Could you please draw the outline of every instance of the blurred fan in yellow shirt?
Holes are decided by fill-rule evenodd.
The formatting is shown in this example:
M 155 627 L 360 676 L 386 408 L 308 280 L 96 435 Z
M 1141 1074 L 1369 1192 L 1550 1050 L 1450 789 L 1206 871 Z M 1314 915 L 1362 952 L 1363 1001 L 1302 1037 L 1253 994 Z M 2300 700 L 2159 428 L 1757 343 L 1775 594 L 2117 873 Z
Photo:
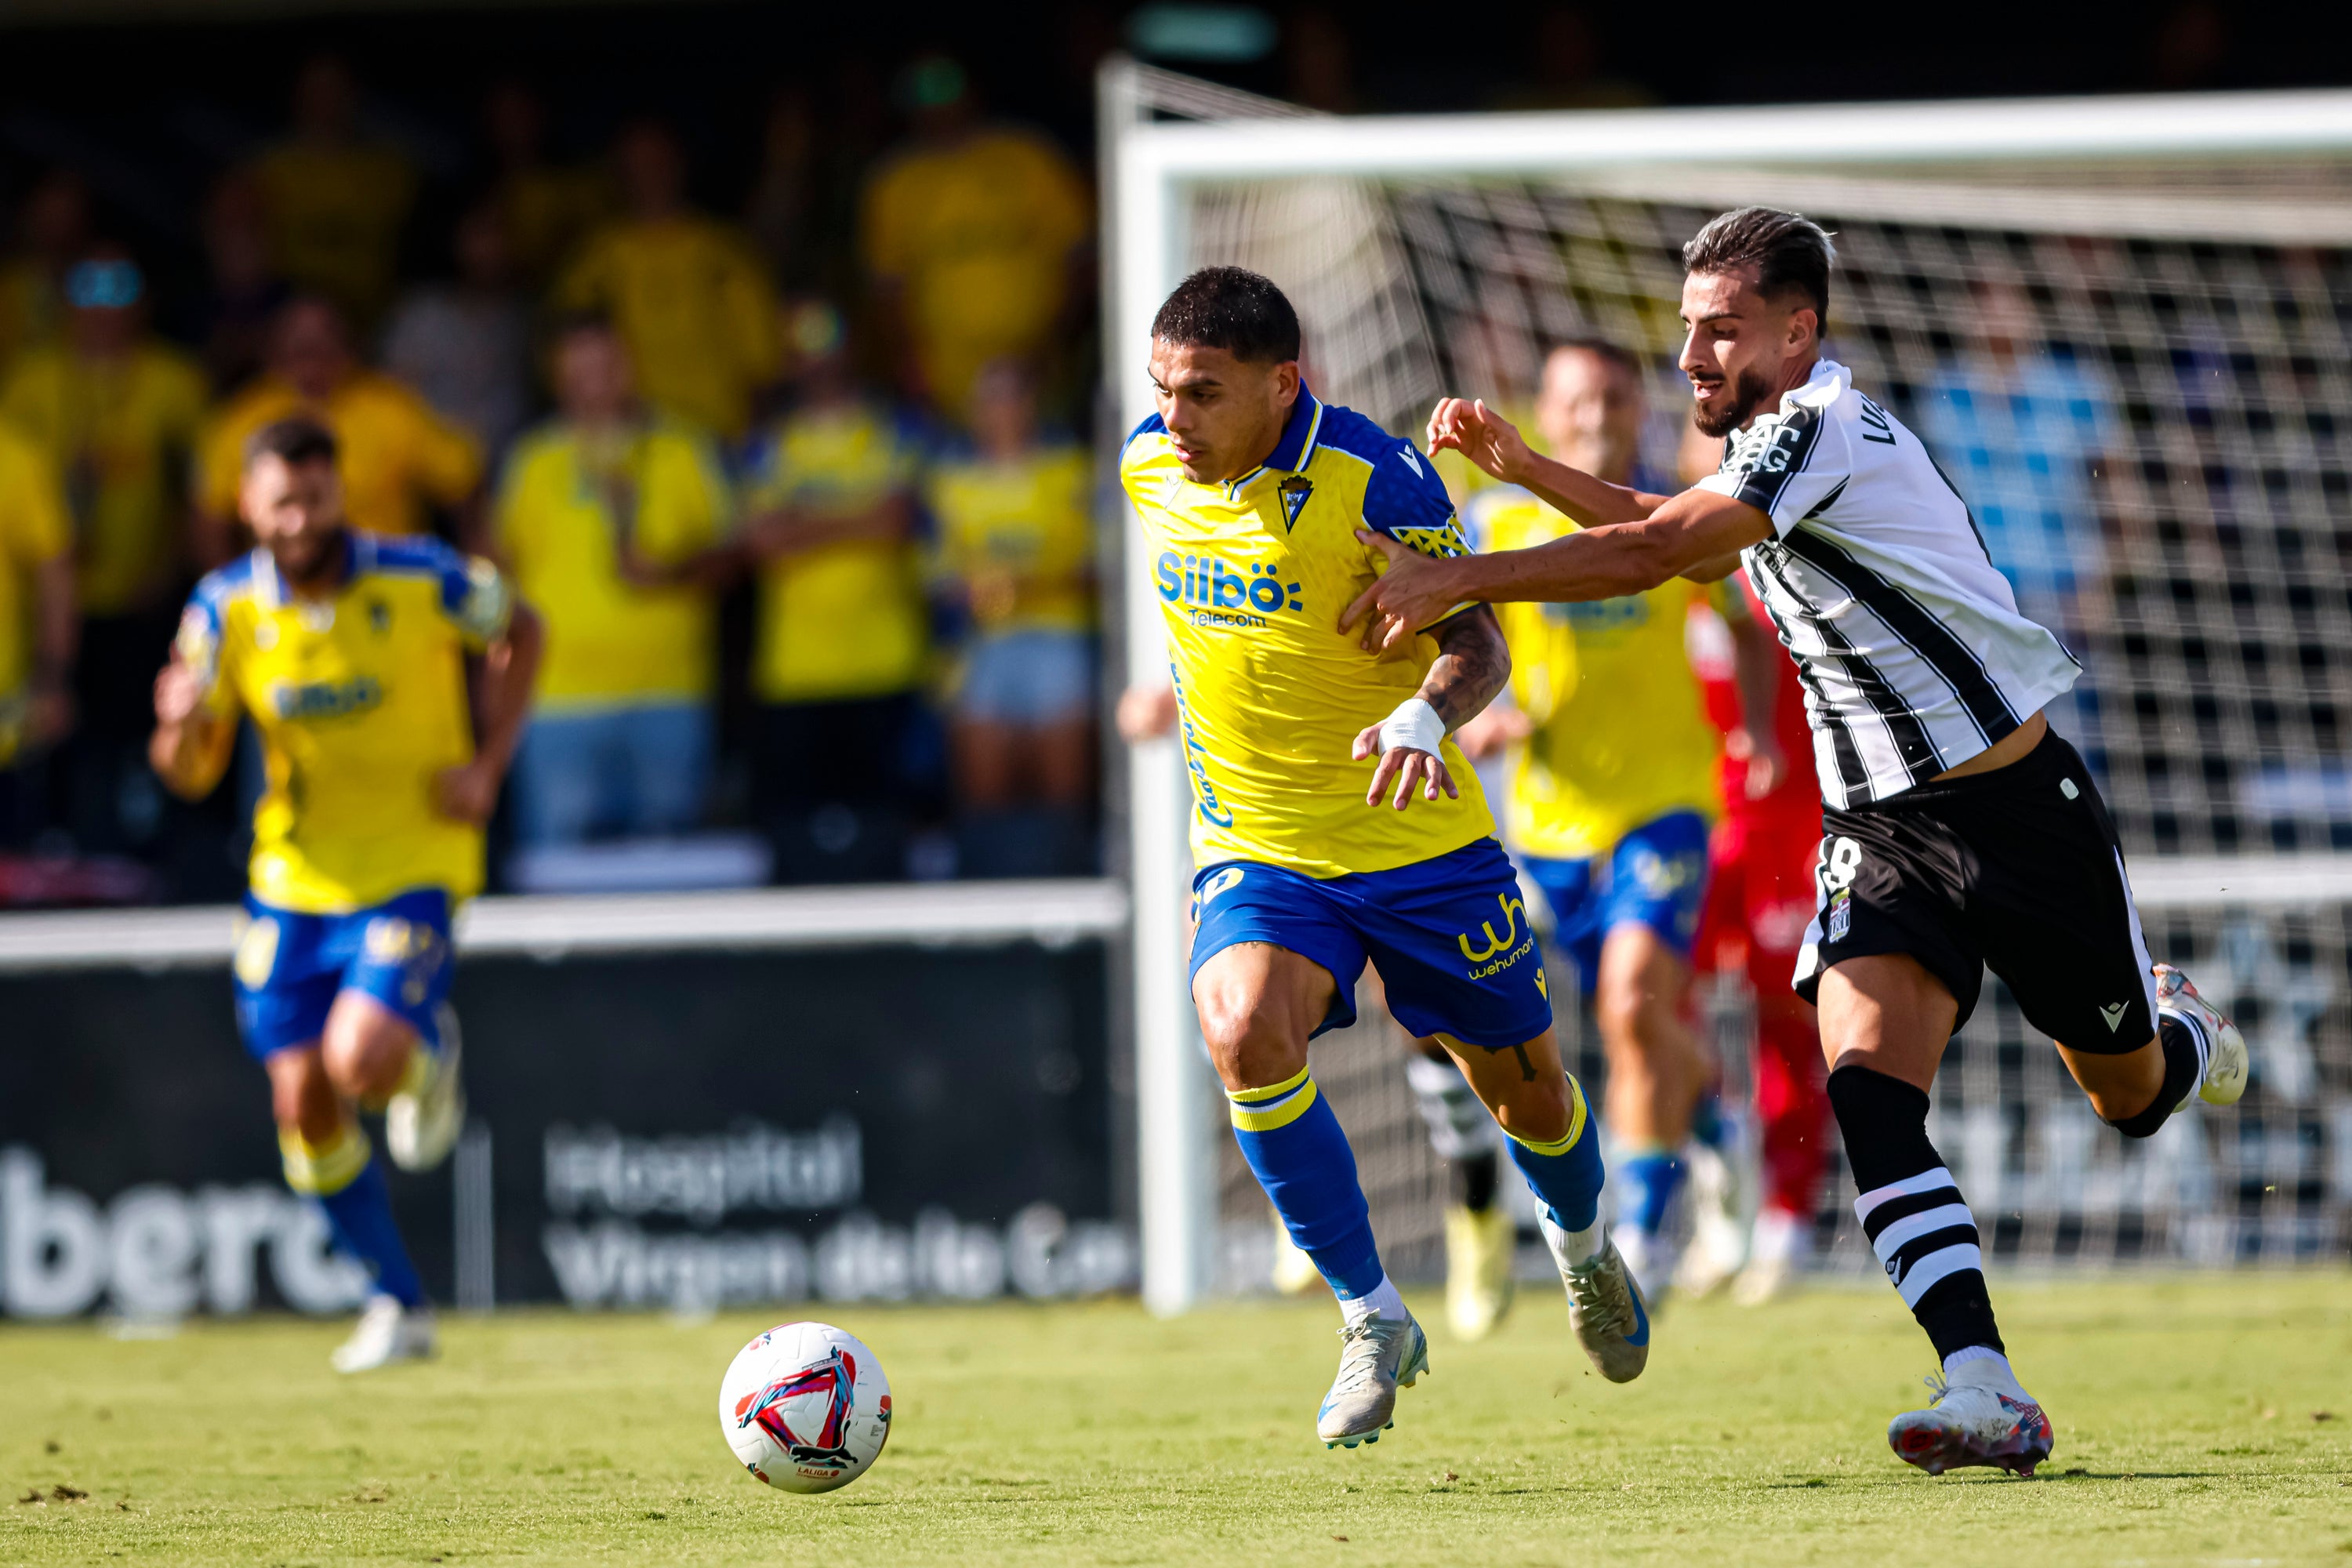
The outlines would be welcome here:
M 261 155 L 252 172 L 263 199 L 273 260 L 279 274 L 297 288 L 323 294 L 371 329 L 391 300 L 402 232 L 416 194 L 416 173 L 405 155 L 391 145 L 362 140 L 358 128 L 359 91 L 346 63 L 334 56 L 319 56 L 304 63 L 295 80 L 292 109 L 293 134 Z
M 73 540 L 72 557 L 82 622 L 75 694 L 80 726 L 59 760 L 58 816 L 80 850 L 117 852 L 145 847 L 159 826 L 161 797 L 144 758 L 148 688 L 171 643 L 185 542 L 185 475 L 205 411 L 206 389 L 195 362 L 147 333 L 148 291 L 142 269 L 124 248 L 103 244 L 88 248 L 66 271 L 67 331 L 60 343 L 24 355 L 0 389 L 0 416 L 34 441 L 63 484 Z
M 24 352 L 54 342 L 63 327 L 61 282 L 64 270 L 89 242 L 90 217 L 89 191 L 80 175 L 69 170 L 57 170 L 41 179 L 26 195 L 16 216 L 11 254 L 0 261 L 0 374 Z
M 793 406 L 754 443 L 745 474 L 746 546 L 759 568 L 758 609 L 751 686 L 761 712 L 754 752 L 754 806 L 776 841 L 779 876 L 788 880 L 859 880 L 898 878 L 914 789 L 908 761 L 910 735 L 919 717 L 916 695 L 929 670 L 929 621 L 914 535 L 919 444 L 902 420 L 860 389 L 839 314 L 814 304 L 795 313 L 791 328 L 798 353 Z
M 550 355 L 559 415 L 520 440 L 507 462 L 492 516 L 491 549 L 509 565 L 519 592 L 539 609 L 548 630 L 533 715 L 519 754 L 514 782 L 520 840 L 529 847 L 575 842 L 601 833 L 642 836 L 677 833 L 696 824 L 710 769 L 715 633 L 709 587 L 727 563 L 714 552 L 728 525 L 730 494 L 710 438 L 700 430 L 639 408 L 625 347 L 608 322 L 583 317 L 561 328 Z
M 1056 328 L 1074 326 L 1086 300 L 1086 247 L 1092 232 L 1091 201 L 1086 183 L 1069 159 L 1041 134 L 1013 127 L 984 125 L 960 65 L 934 55 L 910 64 L 898 87 L 914 125 L 915 139 L 877 169 L 865 195 L 861 247 L 910 386 L 943 412 L 962 410 L 981 366 L 1000 356 L 1036 360 L 1052 349 Z
M 0 424 L 0 846 L 19 843 L 44 826 L 37 817 L 44 803 L 33 773 L 38 757 L 26 758 L 62 738 L 73 723 L 70 681 L 77 634 L 68 521 L 56 475 L 36 445 Z
M 558 309 L 604 314 L 614 321 L 630 351 L 642 396 L 658 410 L 695 422 L 730 440 L 742 437 L 750 424 L 754 393 L 774 375 L 777 366 L 776 307 L 772 287 L 751 247 L 732 230 L 690 208 L 684 201 L 685 161 L 673 133 L 656 122 L 638 122 L 623 133 L 614 153 L 628 215 L 595 234 L 564 272 L 553 293 Z
M 483 456 L 473 439 L 438 416 L 417 394 L 394 378 L 362 367 L 353 356 L 345 322 L 333 305 L 320 298 L 289 301 L 273 326 L 268 371 L 220 410 L 201 444 L 196 486 L 200 553 L 206 561 L 223 561 L 235 550 L 237 498 L 246 443 L 259 429 L 297 413 L 321 419 L 338 438 L 346 514 L 356 530 L 397 536 L 426 531 L 428 506 L 458 511 L 476 495 L 483 478 Z
M 1034 379 L 1019 361 L 996 361 L 982 370 L 973 385 L 968 447 L 947 454 L 928 471 L 922 493 L 936 531 L 935 561 L 942 588 L 970 623 L 950 710 L 950 752 L 957 807 L 962 819 L 961 868 L 970 875 L 1074 875 L 1085 869 L 1083 814 L 1093 783 L 1095 705 L 1093 460 L 1083 446 L 1039 440 Z

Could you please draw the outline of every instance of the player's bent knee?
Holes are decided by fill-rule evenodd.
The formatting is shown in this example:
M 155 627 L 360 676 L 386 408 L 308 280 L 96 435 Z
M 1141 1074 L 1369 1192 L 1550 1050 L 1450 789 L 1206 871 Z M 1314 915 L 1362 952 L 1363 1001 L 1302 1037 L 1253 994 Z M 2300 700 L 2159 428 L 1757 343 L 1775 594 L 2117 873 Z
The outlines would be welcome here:
M 413 1026 L 373 998 L 348 994 L 339 998 L 329 1018 L 320 1050 L 325 1069 L 339 1092 L 348 1099 L 369 1102 L 379 1101 L 397 1089 L 418 1036 Z

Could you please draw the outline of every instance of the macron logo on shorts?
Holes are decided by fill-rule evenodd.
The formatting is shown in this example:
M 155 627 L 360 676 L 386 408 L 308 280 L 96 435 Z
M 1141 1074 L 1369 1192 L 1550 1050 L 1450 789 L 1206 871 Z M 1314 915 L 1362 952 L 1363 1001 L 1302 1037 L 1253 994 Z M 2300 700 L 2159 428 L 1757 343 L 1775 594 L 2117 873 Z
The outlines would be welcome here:
M 2116 1030 L 2126 1009 L 2128 1004 L 2117 1004 L 2101 1007 L 2100 1012 L 2112 1034 Z

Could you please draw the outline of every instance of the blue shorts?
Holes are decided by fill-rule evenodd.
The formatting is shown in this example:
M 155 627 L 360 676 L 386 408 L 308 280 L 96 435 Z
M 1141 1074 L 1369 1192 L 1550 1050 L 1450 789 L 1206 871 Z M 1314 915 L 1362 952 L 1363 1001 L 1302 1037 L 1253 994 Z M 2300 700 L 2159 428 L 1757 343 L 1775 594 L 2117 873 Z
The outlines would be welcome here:
M 1093 637 L 1086 633 L 1067 630 L 1031 629 L 982 637 L 972 646 L 953 706 L 958 718 L 1034 728 L 1091 714 L 1096 701 Z
M 1392 869 L 1319 879 L 1263 862 L 1227 862 L 1202 869 L 1194 879 L 1192 973 L 1217 952 L 1240 942 L 1263 942 L 1297 952 L 1325 967 L 1336 983 L 1335 996 L 1316 1035 L 1356 1022 L 1355 986 L 1368 956 L 1380 972 L 1391 1016 L 1417 1038 L 1439 1034 L 1491 1050 L 1517 1047 L 1543 1034 L 1553 1022 L 1540 957 L 1511 863 L 1495 840 L 1489 837 L 1433 859 Z
M 279 1050 L 318 1040 L 336 995 L 346 988 L 372 996 L 408 1022 L 430 1048 L 439 1048 L 436 1012 L 446 995 L 453 970 L 450 900 L 446 890 L 415 889 L 377 906 L 347 914 L 321 915 L 274 909 L 248 896 L 233 963 L 238 1026 L 250 1054 L 262 1060 Z
M 1607 860 L 1523 858 L 1527 874 L 1543 892 L 1554 918 L 1554 942 L 1576 961 L 1584 995 L 1593 994 L 1601 950 L 1608 933 L 1622 925 L 1647 925 L 1682 958 L 1690 957 L 1704 901 L 1709 840 L 1709 826 L 1697 812 L 1671 813 L 1633 829 L 1618 841 Z

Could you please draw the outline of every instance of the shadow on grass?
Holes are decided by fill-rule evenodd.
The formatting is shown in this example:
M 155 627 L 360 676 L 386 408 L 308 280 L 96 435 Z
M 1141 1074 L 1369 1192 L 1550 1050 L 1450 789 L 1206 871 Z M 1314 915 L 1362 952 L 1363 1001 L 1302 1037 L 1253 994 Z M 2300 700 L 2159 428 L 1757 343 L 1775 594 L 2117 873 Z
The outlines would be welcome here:
M 1764 1489 L 1784 1490 L 1895 1487 L 1914 1485 L 1924 1479 L 1942 1481 L 1947 1484 L 2006 1484 L 2019 1479 L 1987 1465 L 1963 1468 L 1977 1474 L 1952 1472 L 1935 1478 L 1910 1475 L 1861 1476 L 1790 1479 L 1766 1483 Z M 2064 1470 L 2044 1469 L 2033 1478 L 2021 1478 L 2028 1482 L 2092 1481 L 2126 1482 L 2147 1480 L 2228 1479 L 2239 1472 L 2209 1470 L 2176 1471 L 2095 1472 L 2077 1468 Z

